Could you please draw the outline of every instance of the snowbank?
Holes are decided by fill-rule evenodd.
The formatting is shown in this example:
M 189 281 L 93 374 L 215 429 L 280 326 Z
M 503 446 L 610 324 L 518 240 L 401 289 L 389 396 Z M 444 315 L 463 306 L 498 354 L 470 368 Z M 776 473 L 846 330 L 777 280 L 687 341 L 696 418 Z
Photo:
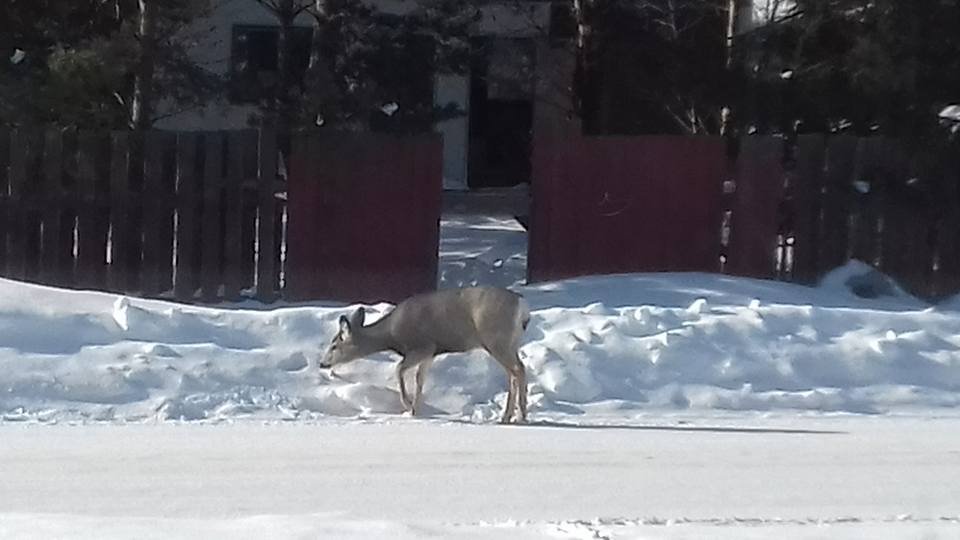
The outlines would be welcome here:
M 851 292 L 849 280 L 860 271 L 854 266 L 839 271 L 818 288 L 705 274 L 666 274 L 593 277 L 521 288 L 535 310 L 521 353 L 528 368 L 532 414 L 634 414 L 646 410 L 794 410 L 869 413 L 937 408 L 944 412 L 960 405 L 960 312 L 932 308 L 894 288 L 891 294 L 866 299 Z M 391 356 L 382 354 L 322 373 L 314 363 L 347 307 L 292 307 L 276 309 L 215 309 L 120 297 L 102 293 L 66 291 L 0 280 L 0 417 L 7 421 L 102 421 L 211 420 L 243 418 L 306 419 L 330 416 L 364 417 L 400 413 Z M 479 421 L 494 419 L 506 392 L 503 371 L 480 352 L 442 357 L 434 364 L 426 390 L 426 403 L 434 414 Z M 389 305 L 368 306 L 368 322 L 386 312 Z
M 949 120 L 960 122 L 960 105 L 949 105 L 942 110 L 939 114 L 940 119 Z

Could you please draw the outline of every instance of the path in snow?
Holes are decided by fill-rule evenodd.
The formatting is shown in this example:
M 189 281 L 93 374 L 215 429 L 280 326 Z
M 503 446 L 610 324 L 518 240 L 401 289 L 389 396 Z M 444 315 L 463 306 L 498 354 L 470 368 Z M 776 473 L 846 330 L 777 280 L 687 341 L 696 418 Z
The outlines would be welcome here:
M 441 220 L 440 234 L 438 283 L 441 288 L 450 288 L 477 285 L 487 285 L 509 287 L 521 285 L 526 281 L 527 247 L 527 233 L 522 226 L 513 216 L 501 215 L 481 215 L 461 212 L 445 214 Z
M 875 530 L 899 539 L 912 533 L 937 533 L 930 539 L 960 536 L 960 419 L 836 417 L 830 418 L 731 416 L 681 420 L 652 417 L 605 427 L 548 424 L 508 427 L 406 420 L 389 423 L 84 426 L 0 425 L 0 538 L 54 536 L 58 528 L 73 537 L 81 532 L 101 538 L 156 536 L 158 530 L 188 538 L 230 534 L 232 538 L 254 537 L 257 530 L 273 530 L 273 539 L 325 533 L 337 536 L 423 538 L 436 534 L 480 538 L 694 538 L 709 530 L 707 537 L 778 537 L 788 530 L 791 537 L 856 538 Z

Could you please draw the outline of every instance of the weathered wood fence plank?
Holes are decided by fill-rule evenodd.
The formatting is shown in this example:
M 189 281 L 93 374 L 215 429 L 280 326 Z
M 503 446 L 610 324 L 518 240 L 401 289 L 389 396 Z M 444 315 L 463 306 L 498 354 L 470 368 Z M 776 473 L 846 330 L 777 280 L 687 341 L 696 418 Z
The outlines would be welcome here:
M 41 282 L 54 285 L 64 285 L 66 281 L 64 269 L 64 241 L 61 228 L 61 206 L 56 204 L 44 204 L 39 193 L 36 199 L 42 206 L 42 220 L 39 268 L 39 278 Z M 64 196 L 62 177 L 63 172 L 61 132 L 57 128 L 46 129 L 44 134 L 43 157 L 43 170 L 42 197 L 58 200 Z
M 221 234 L 221 184 L 223 177 L 223 148 L 222 135 L 218 133 L 206 133 L 205 139 L 204 174 L 202 218 L 202 233 L 201 240 L 204 247 L 201 257 L 201 282 L 202 296 L 205 301 L 213 301 L 218 297 L 221 280 L 221 255 L 222 251 Z
M 256 270 L 256 291 L 257 299 L 263 302 L 271 302 L 275 300 L 279 285 L 277 272 L 279 252 L 277 248 L 276 223 L 277 206 L 275 195 L 275 189 L 277 178 L 277 147 L 276 132 L 272 130 L 261 130 L 259 140 L 259 181 L 257 185 L 257 245 Z
M 106 286 L 105 265 L 108 219 L 104 219 L 104 209 L 108 208 L 103 203 L 103 194 L 98 186 L 98 176 L 97 163 L 101 160 L 103 139 L 95 132 L 81 131 L 78 135 L 77 160 L 77 235 L 76 286 L 83 288 L 102 288 Z
M 820 197 L 825 175 L 826 137 L 822 135 L 804 135 L 798 139 L 792 188 L 793 202 L 794 247 L 792 277 L 796 282 L 811 285 L 819 278 L 819 267 L 818 246 L 823 233 L 821 225 L 821 211 L 822 201 Z
M 12 223 L 9 219 L 9 212 L 10 208 L 9 197 L 9 177 L 8 172 L 10 153 L 10 130 L 4 128 L 0 128 L 0 275 L 4 272 L 7 266 L 8 238 L 8 231 Z
M 110 194 L 110 225 L 108 249 L 108 257 L 107 286 L 109 290 L 120 292 L 126 291 L 133 281 L 127 261 L 131 250 L 128 228 L 130 199 L 129 188 L 130 158 L 130 138 L 127 132 L 115 132 L 110 137 L 111 154 L 109 178 Z
M 192 300 L 199 287 L 197 271 L 199 267 L 199 249 L 201 244 L 198 240 L 200 199 L 201 195 L 198 172 L 197 152 L 201 137 L 194 133 L 180 133 L 177 138 L 177 171 L 176 192 L 178 202 L 176 220 L 176 255 L 174 289 L 174 294 L 177 299 L 184 302 Z
M 224 298 L 228 300 L 238 300 L 243 283 L 243 249 L 242 236 L 244 165 L 244 158 L 251 150 L 255 153 L 255 145 L 252 149 L 250 142 L 255 140 L 250 136 L 255 136 L 255 132 L 245 131 L 233 131 L 227 135 L 227 169 L 224 184 L 224 243 L 223 272 Z
M 289 178 L 280 179 L 276 131 L 102 133 L 86 130 L 19 128 L 0 131 L 0 273 L 2 277 L 191 301 L 239 300 L 251 293 L 261 301 L 314 299 L 369 300 L 392 299 L 435 286 L 440 198 L 440 140 L 365 134 L 308 134 L 295 138 Z M 806 134 L 788 148 L 781 139 L 743 139 L 739 159 L 728 169 L 721 140 L 675 137 L 602 137 L 538 142 L 533 151 L 535 178 L 528 267 L 532 281 L 610 272 L 718 269 L 721 250 L 722 183 L 733 176 L 738 189 L 730 194 L 731 232 L 725 272 L 758 277 L 777 277 L 810 284 L 852 256 L 875 265 L 913 292 L 930 298 L 960 292 L 960 161 L 945 150 L 906 148 L 899 140 Z M 289 198 L 290 226 L 284 215 Z
M 782 140 L 771 137 L 751 137 L 744 140 L 738 157 L 735 204 L 733 209 L 731 242 L 728 251 L 727 267 L 729 272 L 739 275 L 762 278 L 770 278 L 774 276 L 779 218 L 779 203 L 783 196 L 784 181 Z

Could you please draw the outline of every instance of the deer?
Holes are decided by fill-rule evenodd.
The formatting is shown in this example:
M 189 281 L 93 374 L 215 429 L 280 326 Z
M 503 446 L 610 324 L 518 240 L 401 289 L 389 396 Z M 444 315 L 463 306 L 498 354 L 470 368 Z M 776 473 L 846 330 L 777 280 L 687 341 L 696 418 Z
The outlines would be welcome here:
M 495 287 L 470 287 L 444 290 L 412 296 L 402 301 L 384 316 L 368 326 L 364 326 L 364 310 L 360 306 L 349 316 L 340 316 L 338 329 L 319 364 L 320 369 L 328 369 L 378 352 L 391 351 L 401 356 L 396 368 L 401 404 L 406 412 L 415 417 L 422 404 L 422 391 L 427 372 L 437 355 L 483 349 L 506 370 L 508 381 L 508 395 L 500 421 L 503 425 L 512 421 L 525 423 L 527 418 L 527 400 L 526 369 L 519 357 L 520 342 L 530 320 L 529 306 L 521 295 L 507 289 Z M 415 392 L 412 400 L 405 385 L 405 373 L 417 367 Z

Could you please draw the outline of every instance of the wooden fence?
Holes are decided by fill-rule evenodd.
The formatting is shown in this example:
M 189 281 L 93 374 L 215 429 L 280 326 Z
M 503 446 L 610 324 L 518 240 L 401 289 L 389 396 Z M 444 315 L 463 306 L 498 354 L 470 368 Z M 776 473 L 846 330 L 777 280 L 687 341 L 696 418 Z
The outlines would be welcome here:
M 684 271 L 717 272 L 720 268 L 719 224 L 721 219 L 721 181 L 726 165 L 724 140 L 710 137 L 646 136 L 642 137 L 586 137 L 538 140 L 534 148 L 533 202 L 529 243 L 528 274 L 529 281 L 542 281 L 598 273 Z
M 368 247 L 339 233 L 359 226 L 349 210 L 389 198 L 399 206 L 424 195 L 415 189 L 382 192 L 383 182 L 374 185 L 351 167 L 359 156 L 348 153 L 326 154 L 327 162 L 292 157 L 298 168 L 288 183 L 278 172 L 277 136 L 271 131 L 105 133 L 51 129 L 0 130 L 0 276 L 58 286 L 96 289 L 154 297 L 170 297 L 185 301 L 232 301 L 250 297 L 269 302 L 280 297 L 297 300 L 315 299 L 352 300 L 350 287 L 334 290 L 287 289 L 287 283 L 303 283 L 338 271 L 343 259 L 319 259 L 308 255 L 322 245 L 349 258 Z M 305 199 L 287 201 L 287 194 L 303 191 L 295 183 L 320 187 L 335 183 L 330 171 L 342 171 L 337 181 L 356 186 L 351 199 L 341 201 L 346 211 L 329 215 Z M 390 150 L 404 146 L 401 140 L 378 138 L 372 148 L 392 157 L 391 168 L 413 170 L 417 162 L 439 155 L 438 143 L 413 157 Z M 421 229 L 397 243 L 417 256 L 419 266 L 436 264 L 436 234 Z M 395 290 L 379 289 L 385 299 L 419 291 L 422 285 L 397 284 Z M 295 241 L 286 245 L 287 215 L 300 224 Z M 435 182 L 439 198 L 440 169 L 420 184 Z M 393 222 L 393 236 L 402 235 L 409 227 Z M 291 258 L 302 263 L 289 268 L 285 260 L 292 247 Z M 352 245 L 341 250 L 329 245 L 350 241 Z M 432 218 L 435 228 L 439 218 L 439 203 Z
M 907 150 L 901 142 L 883 138 L 803 136 L 794 145 L 773 137 L 749 137 L 731 146 L 719 138 L 649 137 L 578 137 L 534 142 L 534 173 L 528 275 L 531 282 L 598 273 L 691 270 L 815 283 L 824 273 L 856 257 L 897 278 L 911 292 L 930 299 L 960 292 L 960 156 L 947 150 Z
M 295 139 L 291 166 L 288 282 L 285 291 L 289 299 L 329 298 L 350 301 L 398 301 L 410 295 L 435 289 L 437 282 L 439 230 L 442 189 L 442 143 L 439 136 L 398 137 L 374 134 L 313 134 Z
M 441 142 L 437 137 L 401 138 L 377 135 L 299 133 L 294 136 L 288 176 L 280 174 L 276 137 L 271 131 L 109 133 L 47 129 L 0 130 L 0 272 L 1 276 L 46 284 L 206 302 L 254 297 L 263 300 L 394 300 L 435 287 L 441 184 Z M 590 137 L 536 141 L 528 272 L 531 282 L 598 273 L 649 271 L 706 271 L 810 283 L 850 258 L 862 259 L 893 276 L 915 294 L 932 298 L 960 292 L 960 156 L 945 150 L 908 150 L 899 142 L 881 138 L 803 136 L 794 145 L 775 138 L 745 138 L 734 152 L 719 138 L 650 137 Z
M 824 273 L 850 259 L 863 260 L 895 278 L 912 293 L 932 299 L 960 292 L 960 155 L 953 149 L 909 148 L 901 141 L 878 137 L 831 136 L 811 135 L 800 137 L 794 146 L 774 138 L 750 138 L 743 140 L 735 166 L 736 189 L 730 208 L 732 215 L 727 270 L 735 274 L 785 279 L 808 284 L 816 282 Z

